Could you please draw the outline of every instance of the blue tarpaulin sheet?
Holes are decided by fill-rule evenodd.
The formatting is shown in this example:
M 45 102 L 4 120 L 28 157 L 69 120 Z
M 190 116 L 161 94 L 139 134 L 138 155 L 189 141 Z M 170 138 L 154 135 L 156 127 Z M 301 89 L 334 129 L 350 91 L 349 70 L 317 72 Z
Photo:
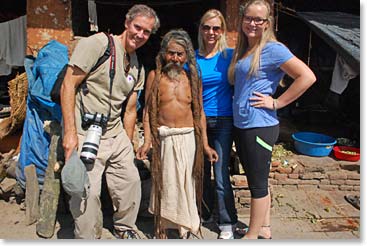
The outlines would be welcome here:
M 38 181 L 41 189 L 43 185 L 45 173 L 48 163 L 49 147 L 51 138 L 48 133 L 44 131 L 44 121 L 56 121 L 61 122 L 62 115 L 60 105 L 53 102 L 50 97 L 50 93 L 60 70 L 68 63 L 68 51 L 66 46 L 54 40 L 52 40 L 43 47 L 39 52 L 36 58 L 27 56 L 25 60 L 25 65 L 28 81 L 28 88 L 26 116 L 23 128 L 23 133 L 21 141 L 20 155 L 16 170 L 16 178 L 20 185 L 25 189 L 25 181 L 24 168 L 31 164 L 35 164 Z

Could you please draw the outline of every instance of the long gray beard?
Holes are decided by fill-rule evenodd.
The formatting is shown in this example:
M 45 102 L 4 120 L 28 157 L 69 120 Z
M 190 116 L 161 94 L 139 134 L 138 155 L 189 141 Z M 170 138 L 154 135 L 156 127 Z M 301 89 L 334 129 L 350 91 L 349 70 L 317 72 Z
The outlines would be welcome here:
M 169 62 L 164 66 L 162 70 L 164 74 L 166 74 L 169 79 L 177 79 L 178 75 L 179 77 L 183 70 L 183 69 L 181 65 L 177 63 Z

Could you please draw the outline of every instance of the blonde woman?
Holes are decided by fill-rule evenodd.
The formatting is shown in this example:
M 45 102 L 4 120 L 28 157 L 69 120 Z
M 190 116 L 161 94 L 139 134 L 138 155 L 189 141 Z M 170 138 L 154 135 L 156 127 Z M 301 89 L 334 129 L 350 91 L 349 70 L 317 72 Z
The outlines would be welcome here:
M 204 167 L 202 216 L 203 222 L 212 221 L 212 217 L 215 195 L 217 198 L 218 217 L 217 222 L 220 230 L 219 239 L 234 239 L 233 231 L 237 221 L 237 214 L 234 203 L 233 191 L 230 182 L 228 166 L 233 139 L 233 121 L 232 102 L 233 90 L 227 79 L 228 68 L 232 57 L 233 49 L 227 48 L 226 35 L 226 25 L 225 20 L 221 12 L 215 9 L 210 9 L 202 16 L 198 32 L 198 38 L 199 48 L 196 52 L 196 59 L 201 71 L 203 90 L 203 105 L 206 117 L 206 125 L 208 141 L 209 145 L 216 150 L 219 156 L 219 160 L 213 166 L 215 178 L 215 187 L 212 186 L 211 179 L 211 164 L 205 157 Z
M 271 14 L 271 4 L 265 0 L 247 0 L 242 4 L 238 31 L 239 36 L 228 73 L 230 82 L 234 85 L 233 112 L 234 116 L 234 133 L 237 153 L 244 167 L 251 193 L 251 207 L 249 227 L 243 239 L 271 238 L 270 219 L 270 197 L 268 189 L 268 176 L 270 171 L 272 148 L 278 138 L 279 126 L 276 110 L 284 107 L 295 100 L 305 92 L 316 80 L 315 76 L 309 67 L 291 53 L 288 48 L 276 40 L 273 29 L 274 20 Z M 277 98 L 272 98 L 279 83 L 285 73 L 295 80 L 288 89 Z

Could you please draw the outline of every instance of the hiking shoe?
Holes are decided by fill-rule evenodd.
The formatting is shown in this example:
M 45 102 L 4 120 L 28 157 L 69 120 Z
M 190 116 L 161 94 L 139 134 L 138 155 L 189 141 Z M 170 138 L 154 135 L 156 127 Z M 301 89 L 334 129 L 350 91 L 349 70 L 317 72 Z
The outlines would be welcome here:
M 249 228 L 247 227 L 245 228 L 236 228 L 235 231 L 238 235 L 244 236 L 248 231 Z
M 218 239 L 234 239 L 234 236 L 233 232 L 229 231 L 221 231 L 219 235 Z
M 191 232 L 187 232 L 186 236 L 182 237 L 179 238 L 183 239 L 187 239 L 191 240 L 196 239 L 202 239 L 204 238 L 200 238 L 199 235 L 197 235 Z
M 178 239 L 180 238 L 179 233 L 177 229 L 173 229 L 169 228 L 170 229 L 166 229 L 165 232 L 166 235 L 168 239 Z
M 113 235 L 118 239 L 140 239 L 137 233 L 133 230 L 118 231 L 114 230 Z

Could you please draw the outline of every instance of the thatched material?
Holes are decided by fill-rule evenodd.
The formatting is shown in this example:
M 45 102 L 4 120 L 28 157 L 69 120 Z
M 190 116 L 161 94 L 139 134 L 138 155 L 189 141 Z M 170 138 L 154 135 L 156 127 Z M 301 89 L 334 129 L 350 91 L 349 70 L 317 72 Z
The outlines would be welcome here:
M 14 132 L 23 126 L 23 123 L 25 119 L 26 113 L 26 101 L 28 89 L 28 82 L 27 77 L 25 72 L 19 75 L 18 75 L 12 80 L 8 82 L 9 93 L 10 99 L 11 113 L 9 118 L 7 118 L 0 122 L 0 139 Z

